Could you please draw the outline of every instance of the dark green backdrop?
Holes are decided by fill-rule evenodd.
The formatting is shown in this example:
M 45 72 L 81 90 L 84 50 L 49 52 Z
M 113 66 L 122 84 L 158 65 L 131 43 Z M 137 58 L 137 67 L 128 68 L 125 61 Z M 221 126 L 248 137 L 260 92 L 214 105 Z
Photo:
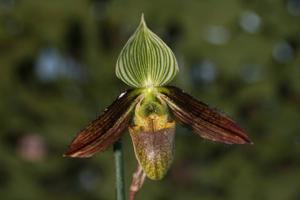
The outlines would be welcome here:
M 223 111 L 238 121 L 247 132 L 256 145 L 248 146 L 230 146 L 206 141 L 182 127 L 177 127 L 175 160 L 168 174 L 163 181 L 156 182 L 147 180 L 142 190 L 138 195 L 138 199 L 149 200 L 178 199 L 199 200 L 296 200 L 300 198 L 300 0 L 265 0 L 261 1 L 239 0 L 218 1 L 214 0 L 153 0 L 149 1 L 127 0 L 53 0 L 49 1 L 27 0 L 0 0 L 0 200 L 7 200 L 106 200 L 114 199 L 114 170 L 112 148 L 89 159 L 69 159 L 61 156 L 74 135 L 116 98 L 127 86 L 114 76 L 115 64 L 119 52 L 138 24 L 142 12 L 144 12 L 148 26 L 168 43 L 176 54 L 180 67 L 180 72 L 173 84 L 179 86 L 201 100 Z M 128 188 L 136 163 L 129 135 L 126 131 L 124 136 L 126 184 Z

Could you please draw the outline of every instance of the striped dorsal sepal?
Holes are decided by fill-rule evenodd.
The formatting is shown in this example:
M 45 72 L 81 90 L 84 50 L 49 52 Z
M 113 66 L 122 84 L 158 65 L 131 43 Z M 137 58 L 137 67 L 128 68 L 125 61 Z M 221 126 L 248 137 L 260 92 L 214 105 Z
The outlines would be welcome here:
M 136 31 L 130 38 L 121 52 L 118 58 L 116 66 L 116 73 L 117 77 L 127 84 L 133 87 L 139 88 L 160 86 L 164 85 L 172 80 L 178 71 L 178 65 L 175 57 L 171 49 L 154 33 L 148 28 L 142 15 L 141 21 Z

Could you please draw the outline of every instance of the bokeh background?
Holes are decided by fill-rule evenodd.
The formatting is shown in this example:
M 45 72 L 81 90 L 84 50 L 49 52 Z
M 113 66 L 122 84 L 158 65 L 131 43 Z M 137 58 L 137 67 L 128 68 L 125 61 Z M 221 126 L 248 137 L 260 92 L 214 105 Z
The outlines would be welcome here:
M 206 141 L 182 127 L 177 127 L 175 160 L 165 180 L 155 182 L 147 180 L 137 199 L 150 200 L 178 199 L 199 200 L 300 200 L 300 0 L 229 0 L 225 1 L 209 0 L 155 0 L 149 1 L 127 0 L 54 0 L 49 1 L 27 0 L 0 0 L 0 200 L 107 200 L 114 199 L 114 164 L 112 148 L 89 159 L 77 159 L 63 158 L 62 154 L 75 134 L 105 109 L 127 86 L 117 79 L 114 71 L 117 57 L 124 44 L 137 26 L 143 11 L 149 27 L 161 37 L 175 51 L 180 67 L 180 72 L 171 84 L 179 86 L 199 99 L 223 111 L 238 121 L 247 132 L 256 145 L 232 146 Z M 129 187 L 132 172 L 136 169 L 136 161 L 128 132 L 123 137 L 125 160 L 126 188 Z

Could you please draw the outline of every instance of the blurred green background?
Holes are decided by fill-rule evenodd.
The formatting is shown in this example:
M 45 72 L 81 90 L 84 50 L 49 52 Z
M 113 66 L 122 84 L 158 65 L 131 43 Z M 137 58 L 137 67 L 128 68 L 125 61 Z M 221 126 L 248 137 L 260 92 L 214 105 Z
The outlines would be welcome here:
M 56 0 L 48 1 L 26 0 L 0 0 L 0 200 L 106 200 L 114 199 L 114 164 L 112 148 L 89 159 L 77 159 L 63 158 L 62 154 L 75 134 L 105 109 L 127 86 L 117 79 L 114 72 L 116 59 L 121 49 L 138 24 L 143 11 L 149 27 L 161 37 L 175 51 L 180 67 L 180 73 L 172 84 L 180 87 L 199 99 L 223 111 L 234 118 L 248 133 L 256 145 L 232 146 L 206 141 L 182 127 L 177 127 L 175 160 L 167 176 L 161 182 L 147 180 L 137 199 L 150 200 L 178 199 L 199 200 L 296 200 L 300 198 L 300 0 L 229 0 L 225 1 L 209 0 L 155 0 L 149 1 L 127 0 Z M 129 135 L 126 131 L 123 138 L 125 158 L 126 190 L 129 186 L 132 173 L 137 165 Z

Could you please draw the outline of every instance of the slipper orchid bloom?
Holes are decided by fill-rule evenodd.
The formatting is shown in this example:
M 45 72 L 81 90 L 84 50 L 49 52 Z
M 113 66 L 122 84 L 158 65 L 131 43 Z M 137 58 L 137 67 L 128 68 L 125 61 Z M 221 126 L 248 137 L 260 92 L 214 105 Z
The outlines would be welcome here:
M 84 158 L 93 156 L 94 154 L 105 150 L 116 142 L 128 128 L 131 137 L 135 153 L 138 163 L 138 170 L 134 175 L 131 188 L 132 196 L 143 184 L 145 177 L 154 180 L 160 180 L 165 176 L 172 163 L 174 150 L 174 142 L 176 122 L 191 127 L 194 132 L 203 138 L 214 141 L 229 144 L 251 144 L 251 141 L 244 131 L 230 118 L 211 108 L 206 104 L 199 101 L 182 90 L 174 86 L 166 86 L 174 77 L 179 71 L 176 59 L 171 49 L 155 34 L 148 28 L 142 15 L 141 21 L 136 31 L 130 38 L 121 52 L 118 58 L 116 66 L 116 76 L 132 88 L 124 92 L 105 110 L 103 114 L 93 121 L 77 135 L 70 145 L 65 155 L 71 157 L 80 157 Z

